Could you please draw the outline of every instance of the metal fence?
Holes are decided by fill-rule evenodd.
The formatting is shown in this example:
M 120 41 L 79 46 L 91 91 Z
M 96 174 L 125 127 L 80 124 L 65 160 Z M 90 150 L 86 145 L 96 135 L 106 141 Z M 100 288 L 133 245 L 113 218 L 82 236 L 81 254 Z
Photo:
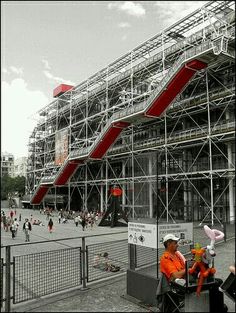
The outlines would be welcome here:
M 87 283 L 106 278 L 111 278 L 126 272 L 127 268 L 135 270 L 153 266 L 158 277 L 158 271 L 157 262 L 164 249 L 155 249 L 137 245 L 128 244 L 128 239 L 116 240 L 111 235 L 115 233 L 59 239 L 37 242 L 24 243 L 16 245 L 1 246 L 2 256 L 0 267 L 1 276 L 0 280 L 1 286 L 1 307 L 5 301 L 5 312 L 11 312 L 11 306 L 22 302 L 39 298 L 48 295 L 73 288 L 86 288 Z M 98 254 L 103 258 L 105 251 L 108 255 L 109 263 L 116 267 L 117 271 L 111 271 L 95 266 Z M 202 227 L 194 227 L 194 242 L 199 242 L 204 246 L 209 244 L 209 239 L 204 234 Z M 235 230 L 234 225 L 226 224 L 223 230 L 220 225 L 215 225 L 214 228 L 225 231 L 225 238 L 235 237 Z M 187 245 L 178 247 L 182 253 L 186 254 L 190 252 L 190 247 Z M 32 253 L 24 253 L 24 249 L 25 245 Z M 118 233 L 123 235 L 128 236 L 127 231 Z
M 3 297 L 3 258 L 1 258 L 0 269 L 0 305 L 2 309 Z
M 78 237 L 26 243 L 15 245 L 1 246 L 2 253 L 1 266 L 1 276 L 0 280 L 1 286 L 1 307 L 5 301 L 5 312 L 10 312 L 12 305 L 31 300 L 62 291 L 77 287 L 82 289 L 86 287 L 87 282 L 95 281 L 104 278 L 108 278 L 121 273 L 125 273 L 128 267 L 128 240 L 111 240 L 112 232 L 106 235 L 103 234 L 90 236 Z M 94 259 L 99 253 L 102 255 L 107 251 L 109 262 L 119 270 L 116 271 L 108 271 L 94 267 Z M 26 244 L 31 252 L 26 254 L 21 253 L 20 251 Z M 95 241 L 101 241 L 103 242 L 89 243 L 94 237 L 98 237 Z M 127 232 L 120 232 L 126 235 Z
M 87 282 L 91 282 L 97 280 L 101 278 L 112 276 L 122 272 L 126 272 L 128 265 L 128 245 L 127 240 L 118 240 L 120 241 L 106 242 L 108 243 L 93 244 L 86 246 L 87 254 Z M 106 271 L 106 269 L 97 265 L 97 258 L 99 257 L 103 258 L 104 253 L 108 253 L 108 259 L 110 264 L 119 269 L 117 272 L 113 271 Z M 105 271 L 105 276 L 104 274 Z
M 30 254 L 21 256 L 13 257 L 13 304 L 28 300 L 39 298 L 39 297 L 70 288 L 78 286 L 82 283 L 81 276 L 81 247 L 77 248 L 74 248 Z

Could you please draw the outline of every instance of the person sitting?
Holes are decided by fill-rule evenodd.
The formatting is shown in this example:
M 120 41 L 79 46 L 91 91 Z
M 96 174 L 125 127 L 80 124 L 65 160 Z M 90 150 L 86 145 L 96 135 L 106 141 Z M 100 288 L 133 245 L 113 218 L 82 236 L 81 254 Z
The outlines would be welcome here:
M 160 271 L 167 277 L 168 281 L 174 280 L 178 278 L 184 278 L 185 276 L 185 259 L 181 253 L 177 250 L 179 238 L 172 234 L 168 234 L 163 238 L 163 242 L 165 249 L 165 251 L 161 257 L 160 262 Z
M 98 268 L 100 268 L 102 261 L 102 253 L 97 253 L 99 254 L 96 254 L 94 258 L 94 262 L 93 267 Z
M 179 238 L 172 234 L 168 234 L 163 238 L 163 242 L 165 249 L 165 251 L 161 257 L 160 262 L 160 270 L 167 278 L 168 282 L 175 281 L 178 279 L 186 279 L 185 264 L 185 259 L 182 254 L 178 250 L 178 244 Z M 210 286 L 209 291 L 210 312 L 215 312 L 219 311 L 223 312 L 227 312 L 227 307 L 224 303 L 224 297 L 223 292 L 219 291 L 219 287 L 223 282 L 220 278 L 215 279 L 215 283 Z M 184 293 L 180 292 L 176 298 L 176 302 L 183 301 L 184 297 Z
M 64 224 L 68 222 L 68 221 L 64 216 L 62 219 L 62 223 L 64 223 Z
M 115 265 L 111 263 L 111 260 L 109 260 L 108 254 L 106 251 L 103 256 L 104 258 L 105 270 L 107 271 L 116 272 L 120 270 L 120 267 Z
M 32 224 L 35 225 L 40 226 L 44 226 L 42 222 L 42 220 L 41 222 L 38 218 L 37 220 L 34 220 Z
M 178 251 L 178 242 L 180 238 L 177 237 L 173 234 L 168 234 L 163 238 L 163 242 L 165 250 L 160 259 L 160 272 L 164 274 L 168 282 L 175 281 L 179 279 L 185 279 L 185 259 L 183 255 Z M 171 293 L 171 296 L 174 302 L 178 306 L 184 299 L 184 292 L 177 293 Z M 166 304 L 166 312 L 172 312 L 175 308 L 174 304 L 170 302 Z
M 102 253 L 98 253 L 94 258 L 94 263 L 93 267 L 101 270 L 106 271 L 116 272 L 120 270 L 120 267 L 112 264 L 108 257 L 108 253 L 106 251 L 102 256 Z

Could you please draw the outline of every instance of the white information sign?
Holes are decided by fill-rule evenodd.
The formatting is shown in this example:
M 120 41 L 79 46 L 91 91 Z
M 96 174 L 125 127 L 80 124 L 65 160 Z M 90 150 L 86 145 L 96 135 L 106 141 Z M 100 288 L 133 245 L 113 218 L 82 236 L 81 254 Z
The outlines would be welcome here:
M 142 223 L 128 222 L 128 243 L 157 249 L 157 235 L 158 235 L 158 248 L 163 248 L 163 240 L 164 236 L 170 233 L 175 235 L 176 237 L 180 238 L 179 243 L 178 241 L 179 246 L 189 245 L 193 244 L 193 223 L 163 224 L 158 224 L 158 234 L 156 228 L 156 224 L 146 224 Z
M 128 243 L 152 248 L 156 248 L 157 246 L 157 238 L 156 225 L 152 224 L 136 223 L 132 222 L 128 222 Z
M 180 239 L 178 243 L 179 246 L 189 245 L 193 244 L 193 223 L 177 223 L 175 224 L 159 224 L 158 227 L 158 248 L 163 248 L 163 240 L 164 236 L 170 233 L 173 234 Z

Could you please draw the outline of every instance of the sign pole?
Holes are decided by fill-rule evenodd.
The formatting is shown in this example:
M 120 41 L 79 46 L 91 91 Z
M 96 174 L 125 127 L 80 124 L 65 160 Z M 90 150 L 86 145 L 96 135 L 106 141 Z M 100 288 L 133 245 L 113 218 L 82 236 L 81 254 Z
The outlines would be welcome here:
M 157 175 L 156 182 L 156 187 L 157 197 L 157 201 L 156 205 L 157 203 L 156 216 L 156 225 L 157 237 L 156 235 L 157 239 L 157 280 L 159 276 L 159 261 L 158 244 L 158 239 L 159 241 L 158 234 L 158 226 L 159 210 L 159 196 L 158 179 L 159 174 L 158 171 L 159 161 L 158 163 L 159 156 L 157 151 L 156 164 L 156 177 Z

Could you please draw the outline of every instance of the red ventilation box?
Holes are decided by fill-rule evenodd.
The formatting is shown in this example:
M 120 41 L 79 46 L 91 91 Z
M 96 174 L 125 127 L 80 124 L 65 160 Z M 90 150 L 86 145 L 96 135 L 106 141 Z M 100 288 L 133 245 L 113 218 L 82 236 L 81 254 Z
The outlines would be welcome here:
M 73 88 L 75 87 L 70 85 L 64 84 L 62 84 L 60 85 L 53 90 L 53 97 L 57 97 L 68 91 Z

